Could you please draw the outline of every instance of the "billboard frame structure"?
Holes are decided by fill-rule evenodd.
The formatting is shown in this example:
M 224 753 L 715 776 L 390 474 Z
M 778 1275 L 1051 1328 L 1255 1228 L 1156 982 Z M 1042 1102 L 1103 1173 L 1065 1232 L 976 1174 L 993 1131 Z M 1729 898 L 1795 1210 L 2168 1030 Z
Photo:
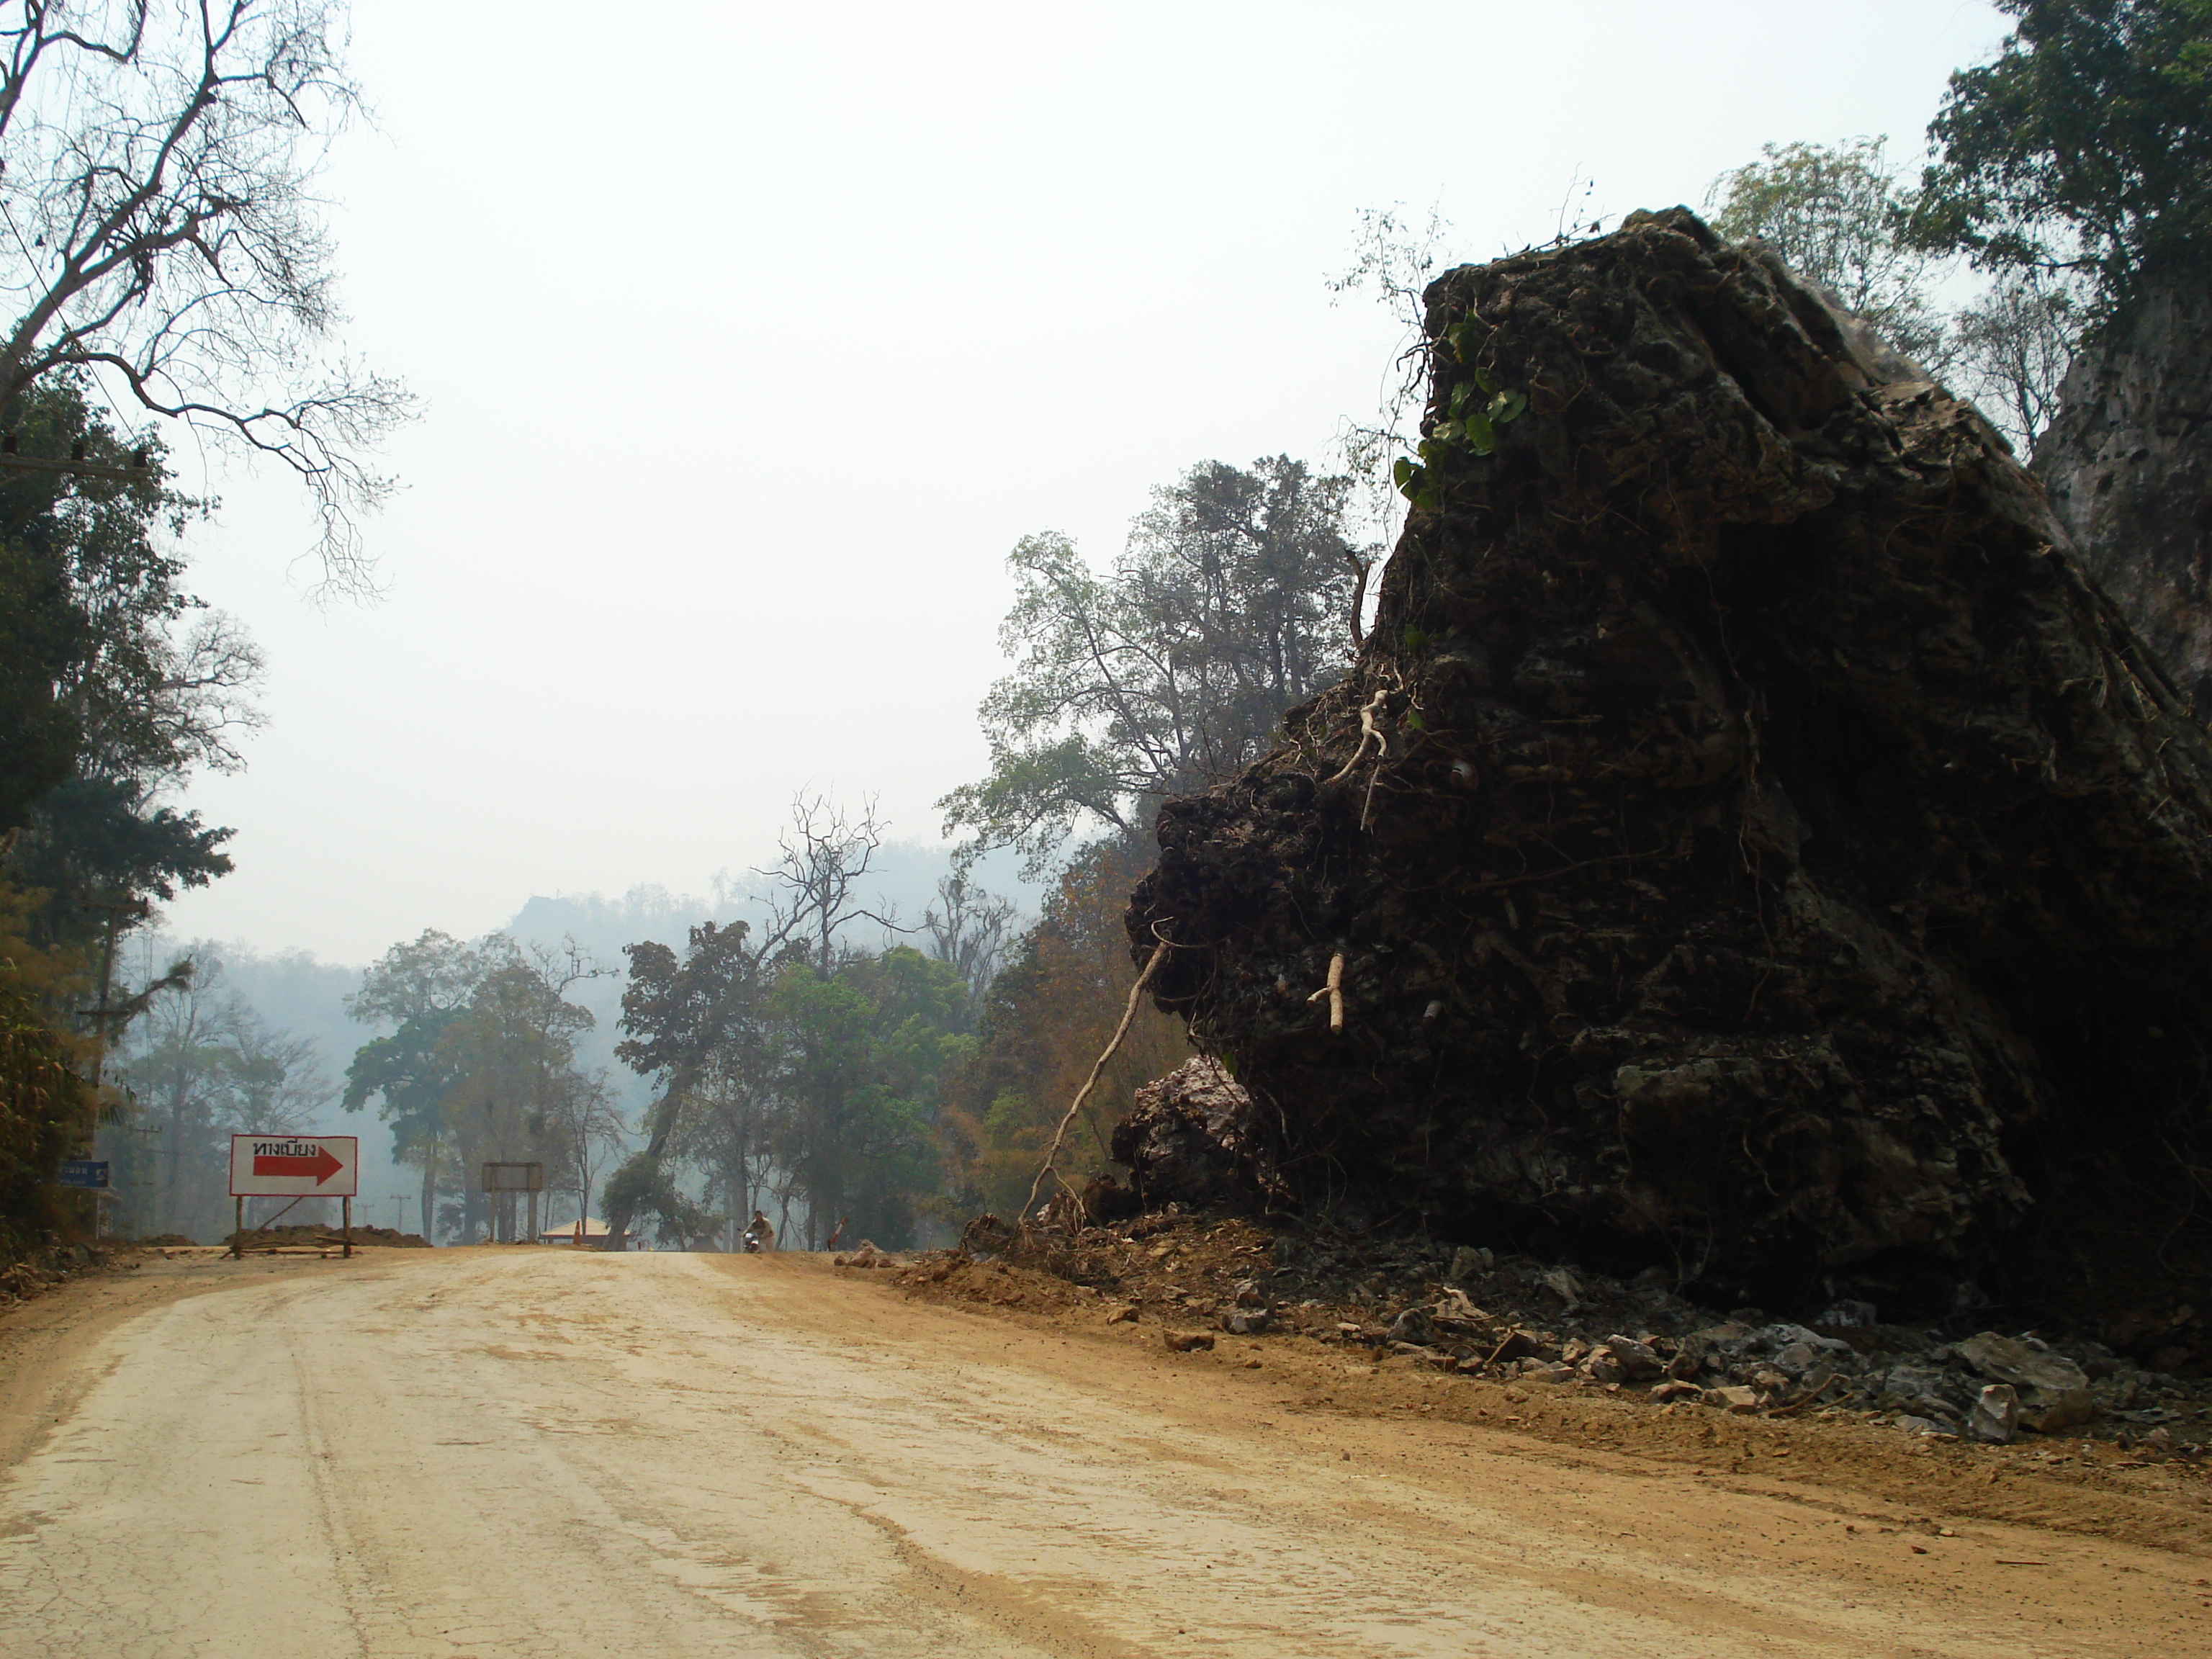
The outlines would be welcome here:
M 527 1194 L 528 1225 L 522 1237 L 533 1243 L 538 1238 L 539 1196 L 545 1186 L 545 1164 L 541 1161 L 485 1160 L 480 1165 L 479 1188 L 492 1200 L 489 1242 L 498 1243 L 502 1218 L 507 1222 L 507 1231 L 514 1233 L 511 1195 L 519 1193 Z

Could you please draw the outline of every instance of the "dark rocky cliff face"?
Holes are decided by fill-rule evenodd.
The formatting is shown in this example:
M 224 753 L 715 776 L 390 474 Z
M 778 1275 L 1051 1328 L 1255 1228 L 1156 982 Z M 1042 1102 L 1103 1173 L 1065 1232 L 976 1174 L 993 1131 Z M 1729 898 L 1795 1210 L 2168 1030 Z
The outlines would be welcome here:
M 1426 1224 L 1451 1237 L 1571 1251 L 1610 1268 L 1661 1262 L 1697 1285 L 1780 1305 L 1849 1291 L 1895 1308 L 1981 1292 L 2045 1303 L 2106 1294 L 2119 1279 L 2195 1271 L 2212 996 L 2212 748 L 2168 679 L 2077 562 L 2043 495 L 1981 419 L 1754 250 L 1728 246 L 1679 209 L 1591 242 L 1449 272 L 1428 291 L 1436 402 L 1479 374 L 1529 399 L 1487 458 L 1457 450 L 1434 470 L 1439 504 L 1414 513 L 1383 580 L 1379 617 L 1349 679 L 1288 719 L 1285 742 L 1233 784 L 1170 804 L 1128 921 L 1139 960 L 1159 933 L 1178 942 L 1156 989 L 1252 1095 L 1251 1131 L 1300 1202 L 1367 1224 Z M 1342 1030 L 1315 994 L 1341 957 Z
M 2037 443 L 2033 465 L 2081 550 L 2083 562 L 2182 685 L 2200 717 L 2212 717 L 2212 270 L 2189 266 L 2148 277 L 2142 301 L 2123 327 L 2077 358 L 2063 388 L 2060 414 Z

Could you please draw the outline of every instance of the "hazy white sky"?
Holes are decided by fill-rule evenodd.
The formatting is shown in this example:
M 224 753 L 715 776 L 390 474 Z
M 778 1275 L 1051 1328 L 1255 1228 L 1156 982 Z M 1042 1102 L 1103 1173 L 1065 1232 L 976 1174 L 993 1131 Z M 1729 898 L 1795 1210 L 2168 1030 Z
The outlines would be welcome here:
M 368 531 L 389 592 L 382 604 L 318 611 L 302 601 L 308 517 L 282 478 L 182 469 L 227 508 L 194 542 L 198 590 L 247 621 L 270 654 L 270 719 L 242 777 L 202 781 L 189 802 L 236 830 L 237 874 L 173 907 L 171 928 L 359 963 L 428 925 L 465 934 L 498 925 L 533 893 L 704 889 L 714 872 L 766 862 L 795 788 L 878 793 L 896 836 L 933 837 L 933 800 L 984 766 L 973 709 L 996 675 L 1006 554 L 1023 533 L 1061 528 L 1103 562 L 1155 486 L 1203 459 L 1324 458 L 1340 417 L 1371 408 L 1396 330 L 1370 302 L 1330 303 L 1361 208 L 1438 205 L 1468 259 L 1551 237 L 1578 174 L 1608 227 L 1629 209 L 1700 201 L 1713 176 L 1774 142 L 1886 132 L 1911 157 L 1952 70 L 1994 52 L 2005 21 L 1980 0 L 1632 3 L 1113 3 L 580 6 L 551 0 L 356 0 L 353 58 L 381 128 L 347 138 L 327 179 L 356 356 L 410 381 L 426 412 L 388 451 L 405 489 Z

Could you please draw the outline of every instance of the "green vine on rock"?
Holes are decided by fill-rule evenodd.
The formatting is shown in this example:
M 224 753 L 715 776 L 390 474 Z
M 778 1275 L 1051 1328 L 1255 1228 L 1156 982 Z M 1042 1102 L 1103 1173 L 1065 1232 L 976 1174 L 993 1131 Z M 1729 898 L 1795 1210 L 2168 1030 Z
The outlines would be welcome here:
M 1418 446 L 1419 459 L 1400 456 L 1393 468 L 1393 481 L 1408 501 L 1417 507 L 1433 508 L 1441 503 L 1441 489 L 1432 471 L 1446 454 L 1458 450 L 1479 458 L 1492 455 L 1498 445 L 1498 429 L 1516 419 L 1527 409 L 1527 398 L 1521 392 L 1503 387 L 1488 370 L 1474 362 L 1474 354 L 1490 331 L 1470 315 L 1445 331 L 1441 342 L 1468 370 L 1468 375 L 1453 386 L 1446 401 L 1443 418 L 1435 422 Z

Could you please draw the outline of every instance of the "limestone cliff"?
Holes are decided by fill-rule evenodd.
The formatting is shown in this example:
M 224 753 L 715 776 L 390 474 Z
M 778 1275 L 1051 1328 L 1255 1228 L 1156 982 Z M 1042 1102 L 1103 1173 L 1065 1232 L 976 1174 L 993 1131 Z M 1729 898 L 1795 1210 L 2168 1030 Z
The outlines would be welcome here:
M 2081 550 L 2083 562 L 2170 669 L 2202 717 L 2212 718 L 2212 272 L 2185 266 L 2146 276 L 2142 299 L 2122 324 L 2077 357 L 2062 389 L 2059 415 L 2037 443 L 2033 464 Z

